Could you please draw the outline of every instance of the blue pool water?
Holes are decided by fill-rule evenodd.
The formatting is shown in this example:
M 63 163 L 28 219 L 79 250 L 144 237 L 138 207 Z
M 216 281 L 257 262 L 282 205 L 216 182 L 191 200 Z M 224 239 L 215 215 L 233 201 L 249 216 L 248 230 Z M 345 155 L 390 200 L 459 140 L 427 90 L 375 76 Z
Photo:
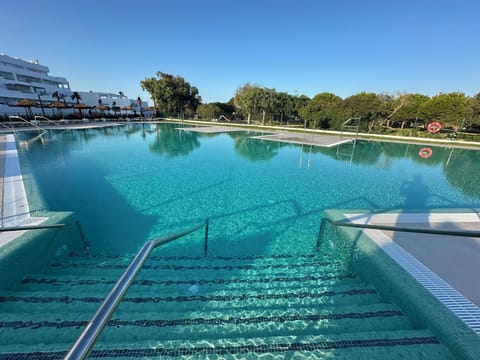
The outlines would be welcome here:
M 313 251 L 324 209 L 407 209 L 479 207 L 480 195 L 478 151 L 430 146 L 433 154 L 426 159 L 419 156 L 422 146 L 362 141 L 329 149 L 252 139 L 260 133 L 238 132 L 213 134 L 179 131 L 174 124 L 131 124 L 106 128 L 50 132 L 41 138 L 25 133 L 17 136 L 17 146 L 31 210 L 35 215 L 46 211 L 73 211 L 90 248 L 90 252 L 55 254 L 42 268 L 30 270 L 22 261 L 7 270 L 25 272 L 20 283 L 0 293 L 0 359 L 23 358 L 57 359 L 63 357 L 145 240 L 177 231 L 210 218 L 209 256 L 204 258 L 201 230 L 157 250 L 147 261 L 102 334 L 92 353 L 94 357 L 117 358 L 159 358 L 187 356 L 191 358 L 251 358 L 281 356 L 296 358 L 393 359 L 453 359 L 448 348 L 443 345 L 444 338 L 436 334 L 416 316 L 417 311 L 426 311 L 424 306 L 399 307 L 388 288 L 383 294 L 335 254 Z M 59 241 L 64 231 L 56 233 L 44 243 Z M 453 330 L 455 338 L 465 338 Z
M 329 149 L 275 142 L 249 138 L 259 133 L 239 132 L 213 134 L 179 131 L 176 124 L 132 124 L 118 127 L 59 132 L 51 132 L 41 140 L 28 142 L 34 135 L 23 134 L 18 145 L 22 169 L 25 175 L 32 210 L 71 211 L 75 213 L 90 244 L 92 253 L 134 253 L 146 240 L 199 223 L 206 218 L 210 219 L 210 248 L 213 255 L 251 254 L 306 253 L 314 246 L 322 211 L 328 208 L 359 209 L 402 209 L 480 207 L 479 152 L 468 149 L 432 147 L 432 156 L 426 159 L 419 157 L 420 145 L 359 141 L 354 149 L 348 144 Z M 190 241 L 188 237 L 173 249 L 165 248 L 164 253 L 178 253 L 178 247 Z M 201 243 L 195 251 L 202 252 Z

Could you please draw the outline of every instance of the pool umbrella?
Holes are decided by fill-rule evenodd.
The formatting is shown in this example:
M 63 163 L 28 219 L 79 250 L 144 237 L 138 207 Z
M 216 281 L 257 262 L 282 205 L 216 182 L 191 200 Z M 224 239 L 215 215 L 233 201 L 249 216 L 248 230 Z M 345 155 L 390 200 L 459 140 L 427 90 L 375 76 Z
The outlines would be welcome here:
M 62 114 L 60 109 L 68 107 L 62 102 L 56 101 L 58 102 L 54 102 L 48 105 L 49 108 L 57 108 L 59 112 L 59 115 L 63 117 L 63 114 Z
M 96 106 L 95 109 L 100 111 L 101 113 L 102 118 L 104 115 L 104 111 L 109 109 L 108 107 L 102 104 L 100 104 Z
M 78 109 L 82 118 L 83 118 L 83 116 L 82 109 L 86 109 L 90 108 L 90 107 L 83 103 L 78 103 L 74 105 L 73 108 Z
M 48 105 L 49 108 L 64 108 L 67 106 L 62 102 L 57 102 L 59 101 L 55 102 L 54 102 Z
M 37 105 L 33 100 L 29 99 L 22 99 L 13 105 L 13 106 L 18 107 L 24 107 L 25 109 L 26 114 L 27 118 L 30 117 L 34 118 L 33 117 L 33 113 L 31 109 L 31 107 L 36 107 Z
M 132 107 L 127 105 L 128 106 L 124 106 L 120 109 L 123 111 L 131 111 L 132 109 Z
M 117 115 L 117 111 L 118 112 L 122 109 L 118 106 L 115 105 L 111 107 L 111 109 L 114 113 L 115 117 Z

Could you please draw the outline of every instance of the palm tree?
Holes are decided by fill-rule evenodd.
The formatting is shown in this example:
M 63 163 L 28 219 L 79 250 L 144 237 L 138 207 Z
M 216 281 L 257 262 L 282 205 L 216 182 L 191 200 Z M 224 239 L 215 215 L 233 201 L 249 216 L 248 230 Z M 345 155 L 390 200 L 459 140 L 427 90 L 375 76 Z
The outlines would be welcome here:
M 143 116 L 142 105 L 142 101 L 140 97 L 137 97 L 137 105 L 139 106 L 140 112 L 140 116 L 143 117 L 144 115 Z
M 72 100 L 76 100 L 77 104 L 79 104 L 81 99 L 82 99 L 79 93 L 77 92 L 73 92 L 71 96 L 71 97 Z
M 72 100 L 76 100 L 78 106 L 80 104 L 81 96 L 78 92 L 77 93 L 76 91 L 72 93 L 71 98 Z M 83 118 L 83 115 L 81 107 L 78 107 L 78 108 L 81 118 Z M 82 106 L 84 106 L 83 103 Z
M 61 95 L 58 91 L 54 91 L 56 92 L 52 93 L 52 98 L 56 98 L 59 103 L 60 101 Z

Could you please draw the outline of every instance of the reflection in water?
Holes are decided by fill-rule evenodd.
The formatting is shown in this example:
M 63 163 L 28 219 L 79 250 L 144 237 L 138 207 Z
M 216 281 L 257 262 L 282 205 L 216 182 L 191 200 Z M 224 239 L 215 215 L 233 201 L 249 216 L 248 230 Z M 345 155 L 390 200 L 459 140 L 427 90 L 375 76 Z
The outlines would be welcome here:
M 23 140 L 31 140 L 29 150 L 20 151 L 22 170 L 30 170 L 37 180 L 30 187 L 38 187 L 38 205 L 34 204 L 31 209 L 66 210 L 75 212 L 87 237 L 104 249 L 133 249 L 149 238 L 177 230 L 207 217 L 213 219 L 212 248 L 223 249 L 230 254 L 234 251 L 248 251 L 244 241 L 258 241 L 259 246 L 292 250 L 310 248 L 318 230 L 318 221 L 325 208 L 367 209 L 418 208 L 447 206 L 478 207 L 479 186 L 478 179 L 478 151 L 455 150 L 433 147 L 433 155 L 427 159 L 420 158 L 418 153 L 422 146 L 362 141 L 358 141 L 352 157 L 338 158 L 337 149 L 295 145 L 249 138 L 259 133 L 240 132 L 218 135 L 179 131 L 176 124 L 131 124 L 113 128 L 106 135 L 105 130 L 93 129 L 83 131 L 51 132 L 36 140 L 38 133 L 24 134 Z M 457 188 L 478 197 L 464 197 Z M 302 168 L 298 170 L 299 152 Z M 109 136 L 113 131 L 118 137 Z
M 232 132 L 228 135 L 233 138 L 234 142 L 234 148 L 238 155 L 245 159 L 252 161 L 269 161 L 277 155 L 279 149 L 287 145 L 286 143 L 270 141 L 266 140 L 255 139 L 251 138 L 252 134 L 248 132 Z
M 200 147 L 200 142 L 198 138 L 198 132 L 182 131 L 170 126 L 166 126 L 161 128 L 157 133 L 154 141 L 150 145 L 150 151 L 165 155 L 171 158 L 179 156 L 186 156 L 194 150 Z
M 467 195 L 476 197 L 480 197 L 480 152 L 478 151 L 463 149 L 455 149 L 455 152 L 450 153 L 447 161 L 443 164 L 443 170 L 446 178 L 451 185 L 458 188 Z
M 400 195 L 406 198 L 405 200 L 403 208 L 410 209 L 415 209 L 426 208 L 426 203 L 429 196 L 429 191 L 428 186 L 424 183 L 422 175 L 418 174 L 415 174 L 412 180 L 407 181 L 403 183 L 400 189 Z
M 371 165 L 384 168 L 388 168 L 394 164 L 396 159 L 409 159 L 423 166 L 435 167 L 442 166 L 447 181 L 453 186 L 459 189 L 465 194 L 469 196 L 480 197 L 480 176 L 475 176 L 475 174 L 480 174 L 480 156 L 479 150 L 459 149 L 431 146 L 432 154 L 429 158 L 422 158 L 419 153 L 422 145 L 407 144 L 358 141 L 353 154 L 351 157 L 345 157 L 339 156 L 340 152 L 345 149 L 348 144 L 340 145 L 337 149 L 316 147 L 313 151 L 315 153 L 321 153 L 340 161 L 346 161 L 351 164 L 360 165 Z M 416 195 L 421 197 L 413 202 L 419 205 L 423 204 L 426 198 L 422 198 L 421 194 Z M 413 179 L 419 187 L 426 186 L 424 183 L 420 184 L 419 179 Z

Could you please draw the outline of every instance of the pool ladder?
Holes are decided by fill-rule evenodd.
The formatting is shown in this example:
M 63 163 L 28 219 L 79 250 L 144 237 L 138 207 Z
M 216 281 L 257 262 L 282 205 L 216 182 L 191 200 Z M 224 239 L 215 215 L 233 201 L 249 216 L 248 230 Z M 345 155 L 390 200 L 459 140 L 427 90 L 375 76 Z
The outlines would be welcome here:
M 336 154 L 339 159 L 342 156 L 349 157 L 349 163 L 351 164 L 352 161 L 359 132 L 359 128 L 361 119 L 360 117 L 354 117 L 348 119 L 342 124 L 340 138 L 343 139 L 345 131 L 350 130 L 355 131 L 355 135 L 351 142 L 344 146 L 351 146 L 351 150 L 348 152 L 342 152 L 340 151 L 343 144 L 338 145 Z

